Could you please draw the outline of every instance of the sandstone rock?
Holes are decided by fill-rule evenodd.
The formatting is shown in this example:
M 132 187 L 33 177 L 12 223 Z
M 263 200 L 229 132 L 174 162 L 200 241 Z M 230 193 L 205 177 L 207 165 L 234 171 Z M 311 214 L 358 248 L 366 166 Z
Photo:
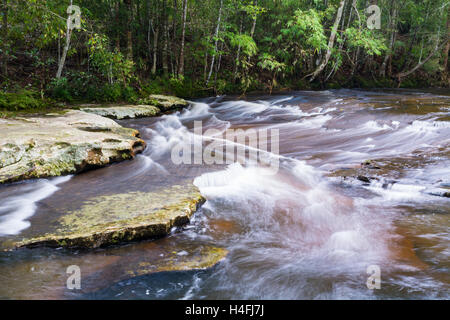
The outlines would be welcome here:
M 109 105 L 105 106 L 89 105 L 80 105 L 80 110 L 85 112 L 94 114 L 113 119 L 127 119 L 158 116 L 164 113 L 183 108 L 188 106 L 189 104 L 186 100 L 172 96 L 158 95 L 150 95 L 149 97 L 139 100 L 140 105 Z
M 145 259 L 137 265 L 132 265 L 131 268 L 127 273 L 130 277 L 140 276 L 157 272 L 180 271 L 200 270 L 212 268 L 226 257 L 229 251 L 223 248 L 208 246 L 204 246 L 198 248 L 188 249 L 180 254 L 180 252 L 172 251 L 174 252 L 168 252 L 166 257 L 155 262 Z
M 54 231 L 15 243 L 12 247 L 33 247 L 37 246 L 93 248 L 117 243 L 161 237 L 167 235 L 173 227 L 183 225 L 189 222 L 190 218 L 201 204 L 205 201 L 196 187 L 189 183 L 183 185 L 177 185 L 151 192 L 134 192 L 97 197 L 87 201 L 76 211 L 70 212 L 49 224 L 58 226 Z
M 152 117 L 161 114 L 161 110 L 157 107 L 150 105 L 125 105 L 123 106 L 95 107 L 80 108 L 80 110 L 85 112 L 94 114 L 113 119 L 119 119 L 117 120 L 126 119 L 146 117 Z
M 92 168 L 105 166 L 110 163 L 133 158 L 135 154 L 142 151 L 145 147 L 145 142 L 139 138 L 139 131 L 122 127 L 112 120 L 84 112 L 72 110 L 65 113 L 28 118 L 0 119 L 0 183 L 7 183 L 24 179 L 56 176 L 76 173 Z
M 159 95 L 150 95 L 149 97 L 141 100 L 142 101 L 147 104 L 153 105 L 157 107 L 163 112 L 176 109 L 181 108 L 187 107 L 189 104 L 186 100 L 179 98 L 171 96 Z

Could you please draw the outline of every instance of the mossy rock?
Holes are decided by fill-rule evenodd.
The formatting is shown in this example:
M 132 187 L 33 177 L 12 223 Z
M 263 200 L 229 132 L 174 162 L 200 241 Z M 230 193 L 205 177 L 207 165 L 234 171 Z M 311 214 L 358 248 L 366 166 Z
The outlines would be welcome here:
M 159 116 L 161 114 L 187 107 L 189 104 L 186 100 L 172 96 L 158 95 L 151 95 L 138 101 L 139 105 L 102 105 L 98 106 L 94 105 L 83 105 L 79 106 L 81 111 L 94 114 L 112 119 L 117 119 L 117 120 L 138 118 Z
M 79 210 L 70 212 L 54 221 L 50 225 L 57 225 L 56 231 L 17 242 L 12 246 L 17 247 L 34 247 L 38 246 L 59 247 L 92 248 L 120 243 L 161 237 L 169 234 L 173 227 L 181 226 L 188 223 L 191 217 L 205 200 L 196 187 L 189 183 L 184 185 L 177 185 L 151 192 L 133 192 L 103 196 L 86 201 Z
M 112 106 L 104 107 L 96 107 L 80 108 L 81 111 L 94 114 L 108 118 L 121 120 L 122 119 L 127 119 L 147 117 L 152 117 L 157 116 L 161 114 L 161 110 L 157 107 L 152 105 L 146 105 L 141 105 Z
M 43 116 L 24 118 L 0 119 L 0 183 L 7 183 L 26 179 L 50 177 L 76 173 L 90 169 L 104 166 L 113 162 L 121 161 L 132 158 L 138 153 L 145 149 L 146 143 L 140 138 L 137 130 L 122 127 L 112 120 L 99 116 L 79 111 L 72 110 L 58 116 L 47 117 Z
M 163 112 L 186 107 L 190 104 L 186 100 L 179 98 L 171 96 L 159 95 L 151 95 L 148 97 L 140 100 L 140 103 L 149 104 L 155 106 L 161 110 Z

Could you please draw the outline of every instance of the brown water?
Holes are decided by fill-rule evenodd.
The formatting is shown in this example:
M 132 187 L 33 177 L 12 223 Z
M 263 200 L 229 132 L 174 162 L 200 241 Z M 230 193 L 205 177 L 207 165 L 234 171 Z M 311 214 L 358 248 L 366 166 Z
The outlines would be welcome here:
M 210 98 L 193 103 L 189 111 L 158 118 L 120 121 L 123 126 L 138 128 L 149 147 L 133 161 L 125 162 L 75 176 L 26 182 L 0 187 L 0 241 L 8 241 L 51 230 L 53 220 L 71 210 L 79 208 L 84 201 L 95 196 L 132 191 L 147 191 L 187 179 L 192 180 L 208 200 L 190 224 L 163 239 L 86 251 L 59 249 L 24 249 L 0 254 L 0 298 L 125 299 L 354 299 L 448 299 L 450 284 L 450 199 L 435 195 L 450 190 L 450 97 L 448 92 L 338 90 L 317 92 L 292 92 L 282 95 L 249 97 L 246 101 L 231 97 Z M 194 132 L 194 121 L 202 121 L 205 146 L 213 141 L 220 146 L 231 145 L 219 134 L 228 129 L 248 129 L 279 130 L 279 155 L 268 152 L 262 153 L 280 166 L 275 175 L 262 163 L 204 164 L 175 165 L 171 160 L 171 150 L 188 145 L 192 139 L 202 138 Z M 171 253 L 182 255 L 195 253 L 210 245 L 226 248 L 230 252 L 226 259 L 210 270 L 161 273 L 139 276 L 134 273 L 142 263 L 160 264 Z M 330 174 L 336 170 L 354 169 L 370 158 L 384 164 L 377 175 L 380 180 L 367 183 Z M 82 270 L 82 290 L 66 289 L 66 267 L 77 264 Z M 381 290 L 367 289 L 367 267 L 378 265 L 381 272 Z M 207 129 L 218 129 L 214 134 Z

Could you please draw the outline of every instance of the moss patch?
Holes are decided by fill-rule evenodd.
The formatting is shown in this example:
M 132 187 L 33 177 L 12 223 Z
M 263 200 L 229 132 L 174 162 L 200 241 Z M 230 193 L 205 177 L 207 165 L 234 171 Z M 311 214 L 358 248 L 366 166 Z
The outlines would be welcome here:
M 0 119 L 0 183 L 6 183 L 26 179 L 56 176 L 80 172 L 88 169 L 104 166 L 112 162 L 121 161 L 133 158 L 135 154 L 144 150 L 145 142 L 139 138 L 139 133 L 136 129 L 123 128 L 114 121 L 99 116 L 72 110 L 63 115 L 52 117 L 40 117 L 5 119 Z
M 104 196 L 86 201 L 79 210 L 71 212 L 54 222 L 58 226 L 55 232 L 29 239 L 25 239 L 15 244 L 14 247 L 33 247 L 37 246 L 94 248 L 101 246 L 131 241 L 161 237 L 168 234 L 173 227 L 187 224 L 191 216 L 204 201 L 197 188 L 191 184 L 177 185 L 168 188 L 148 193 L 140 192 L 134 192 Z
M 127 119 L 157 116 L 161 114 L 161 110 L 157 107 L 152 105 L 147 105 L 142 104 L 142 105 L 111 106 L 105 107 L 95 107 L 81 108 L 80 110 L 85 112 L 94 114 L 110 118 L 119 120 L 123 119 Z

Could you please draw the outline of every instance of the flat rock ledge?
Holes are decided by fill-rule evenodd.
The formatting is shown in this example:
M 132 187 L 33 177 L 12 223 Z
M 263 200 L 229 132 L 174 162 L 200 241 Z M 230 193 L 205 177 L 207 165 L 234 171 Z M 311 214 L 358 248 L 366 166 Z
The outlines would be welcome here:
M 50 177 L 76 173 L 90 169 L 104 166 L 111 163 L 131 159 L 138 153 L 145 149 L 146 143 L 139 136 L 139 132 L 134 129 L 125 128 L 110 119 L 76 110 L 58 114 L 48 114 L 44 116 L 24 118 L 6 119 L 0 119 L 0 184 L 13 182 L 26 179 Z
M 190 218 L 205 201 L 196 187 L 189 183 L 184 185 L 176 185 L 158 190 L 154 192 L 134 192 L 96 197 L 85 202 L 78 211 L 70 212 L 49 224 L 58 226 L 56 231 L 17 242 L 13 244 L 12 248 L 45 246 L 51 247 L 86 248 L 95 248 L 103 246 L 133 241 L 158 238 L 169 234 L 172 228 L 188 224 Z
M 151 95 L 147 98 L 140 100 L 138 105 L 111 105 L 98 107 L 95 105 L 82 105 L 80 110 L 86 112 L 117 120 L 138 118 L 159 116 L 169 112 L 187 107 L 189 103 L 183 99 L 175 97 L 160 95 Z

